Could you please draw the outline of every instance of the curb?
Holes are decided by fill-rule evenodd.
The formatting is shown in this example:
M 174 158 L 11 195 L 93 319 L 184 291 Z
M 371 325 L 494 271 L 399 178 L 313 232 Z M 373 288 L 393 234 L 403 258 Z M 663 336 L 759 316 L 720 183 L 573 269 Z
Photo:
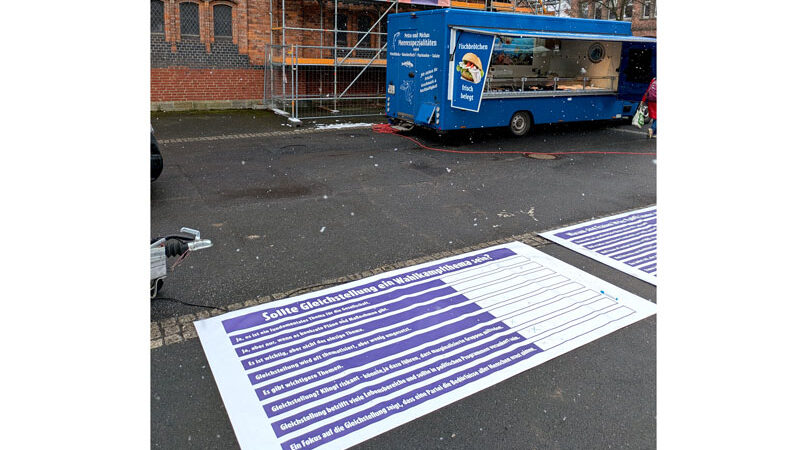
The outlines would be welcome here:
M 297 129 L 285 131 L 278 131 L 254 133 L 248 133 L 225 135 L 198 137 L 163 139 L 159 139 L 159 144 L 186 143 L 194 142 L 213 141 L 236 139 L 257 138 L 300 135 L 322 132 L 335 131 L 341 131 L 371 128 L 372 124 L 366 125 L 337 128 L 321 128 L 323 129 L 311 128 Z
M 258 297 L 247 301 L 234 303 L 224 307 L 225 311 L 221 309 L 197 311 L 198 312 L 151 322 L 151 350 L 157 348 L 193 339 L 198 337 L 193 324 L 195 320 L 203 319 L 244 308 L 274 301 L 300 294 L 317 291 L 332 285 L 354 281 L 374 275 L 431 261 L 459 255 L 467 252 L 474 251 L 493 246 L 519 241 L 532 247 L 536 247 L 552 243 L 535 232 L 532 232 L 486 242 L 458 249 L 439 252 L 430 255 L 392 264 L 388 264 L 363 272 L 326 280 L 318 284 Z M 652 206 L 652 204 L 629 208 L 625 210 L 600 216 L 594 218 L 610 217 L 614 215 Z M 583 219 L 571 223 L 561 224 L 554 229 L 567 227 L 588 221 Z

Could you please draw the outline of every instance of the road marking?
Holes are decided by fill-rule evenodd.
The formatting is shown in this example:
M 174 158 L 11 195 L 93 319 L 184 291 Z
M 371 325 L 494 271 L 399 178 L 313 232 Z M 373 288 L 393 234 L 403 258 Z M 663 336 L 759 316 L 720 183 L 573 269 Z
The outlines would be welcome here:
M 289 136 L 300 135 L 323 132 L 350 130 L 370 128 L 372 124 L 367 125 L 353 126 L 345 128 L 310 128 L 282 131 L 277 131 L 254 133 L 228 134 L 224 135 L 166 139 L 158 140 L 159 144 L 185 143 L 196 142 L 226 140 L 231 140 L 251 138 L 258 138 L 282 136 Z

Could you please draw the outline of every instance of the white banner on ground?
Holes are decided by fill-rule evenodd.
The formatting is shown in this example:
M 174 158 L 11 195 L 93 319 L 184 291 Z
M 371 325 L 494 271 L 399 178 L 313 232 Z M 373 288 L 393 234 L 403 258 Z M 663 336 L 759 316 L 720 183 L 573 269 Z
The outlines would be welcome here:
M 657 285 L 657 244 L 656 240 L 657 226 L 656 206 L 645 208 L 558 229 L 539 234 L 543 237 L 584 255 L 652 284 Z
M 195 325 L 238 440 L 243 449 L 347 448 L 465 397 L 655 313 L 655 305 L 521 243 L 514 242 L 385 273 L 346 284 L 197 321 Z

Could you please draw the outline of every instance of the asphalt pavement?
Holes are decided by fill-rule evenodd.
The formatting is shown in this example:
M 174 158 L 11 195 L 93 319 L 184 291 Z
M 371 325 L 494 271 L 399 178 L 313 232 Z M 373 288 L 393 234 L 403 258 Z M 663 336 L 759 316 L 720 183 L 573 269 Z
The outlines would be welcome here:
M 574 154 L 539 160 L 519 154 L 464 154 L 427 150 L 400 136 L 375 133 L 369 127 L 314 129 L 322 123 L 307 123 L 298 129 L 286 126 L 283 119 L 265 111 L 226 111 L 209 113 L 154 113 L 151 121 L 162 146 L 165 166 L 160 178 L 151 185 L 151 231 L 154 236 L 176 232 L 182 225 L 195 228 L 214 242 L 214 247 L 191 255 L 169 275 L 160 297 L 151 304 L 153 340 L 151 355 L 151 441 L 154 448 L 235 448 L 237 442 L 198 339 L 184 331 L 182 339 L 166 340 L 168 329 L 186 327 L 185 317 L 202 317 L 215 312 L 207 307 L 230 309 L 271 299 L 272 294 L 290 292 L 436 254 L 470 248 L 656 204 L 656 157 L 646 155 Z M 656 317 L 652 316 L 359 445 L 355 448 L 514 448 L 559 449 L 586 448 L 654 448 L 656 443 Z M 429 133 L 412 132 L 408 135 L 428 146 L 460 151 L 595 152 L 655 153 L 656 142 L 624 121 L 534 127 L 532 135 L 516 139 L 503 130 L 462 131 L 441 139 Z M 554 244 L 543 243 L 536 248 L 655 303 L 655 287 Z

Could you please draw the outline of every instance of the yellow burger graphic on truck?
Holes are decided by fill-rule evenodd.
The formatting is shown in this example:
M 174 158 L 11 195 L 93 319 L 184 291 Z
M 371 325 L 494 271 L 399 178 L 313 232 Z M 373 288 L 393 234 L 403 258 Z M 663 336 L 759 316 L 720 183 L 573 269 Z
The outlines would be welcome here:
M 466 53 L 455 69 L 461 74 L 461 78 L 472 83 L 479 83 L 484 75 L 480 58 L 475 53 Z

